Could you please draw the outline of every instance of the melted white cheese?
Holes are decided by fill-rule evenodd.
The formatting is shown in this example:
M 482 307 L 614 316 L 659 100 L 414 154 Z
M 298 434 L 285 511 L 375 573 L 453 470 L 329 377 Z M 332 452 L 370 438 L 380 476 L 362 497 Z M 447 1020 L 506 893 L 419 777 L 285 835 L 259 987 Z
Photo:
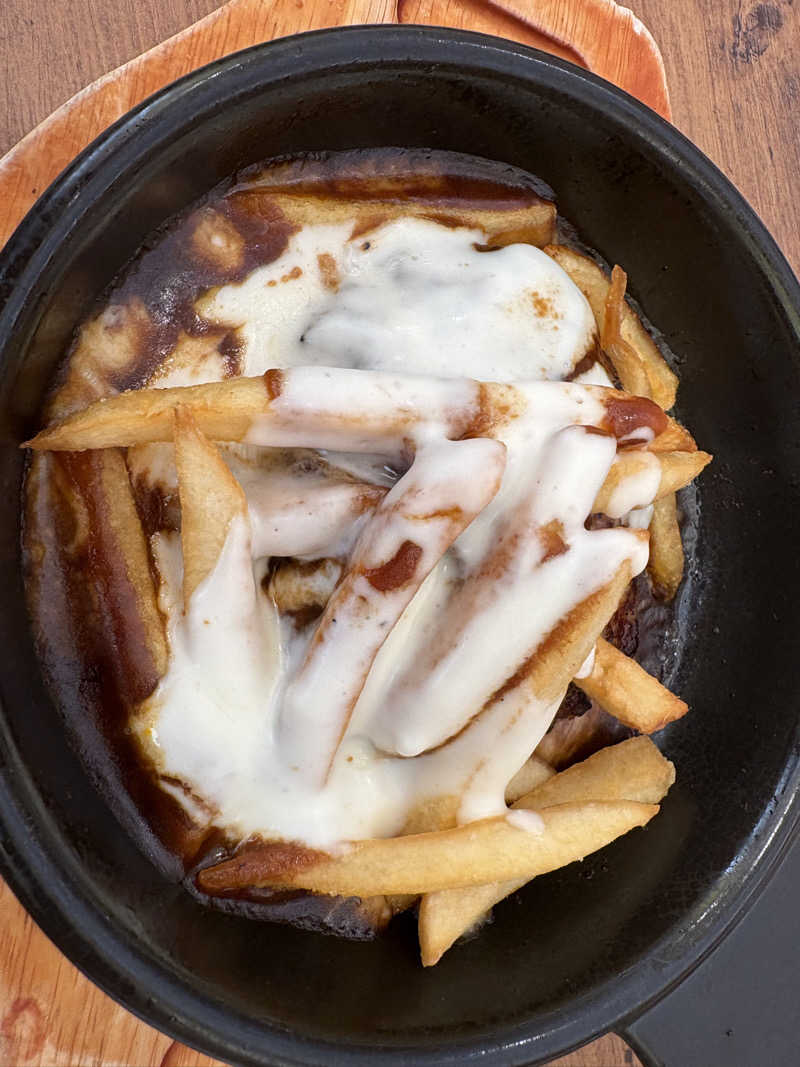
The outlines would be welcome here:
M 371 667 L 338 750 L 336 723 L 327 719 L 325 686 L 349 682 L 330 670 L 287 702 L 285 696 L 309 651 L 310 631 L 297 632 L 290 618 L 280 618 L 261 586 L 269 555 L 348 557 L 366 525 L 353 513 L 353 478 L 386 488 L 397 480 L 385 457 L 405 447 L 435 457 L 448 440 L 452 417 L 471 397 L 464 376 L 500 381 L 564 378 L 595 341 L 592 314 L 580 291 L 548 256 L 524 244 L 488 253 L 475 251 L 484 234 L 405 218 L 350 242 L 351 225 L 309 226 L 293 236 L 281 259 L 203 298 L 203 314 L 238 329 L 245 346 L 243 373 L 315 363 L 313 431 L 254 424 L 247 447 L 348 448 L 347 455 L 325 454 L 338 473 L 294 480 L 232 452 L 229 461 L 248 497 L 249 521 L 234 521 L 219 561 L 183 612 L 179 538 L 159 534 L 155 546 L 163 584 L 160 604 L 169 620 L 169 671 L 137 722 L 164 773 L 187 784 L 186 809 L 199 818 L 198 797 L 213 810 L 214 822 L 243 837 L 255 833 L 332 849 L 341 841 L 399 833 L 419 806 L 438 797 L 456 797 L 460 822 L 505 813 L 504 788 L 544 735 L 561 701 L 515 689 L 494 696 L 565 615 L 609 580 L 626 560 L 635 575 L 647 564 L 647 543 L 627 528 L 587 532 L 583 525 L 615 456 L 615 440 L 582 429 L 602 421 L 604 407 L 596 394 L 579 385 L 524 386 L 527 410 L 493 435 L 506 447 L 506 466 L 498 492 L 443 555 L 400 615 L 387 614 L 386 637 Z M 356 423 L 365 427 L 394 405 L 398 391 L 420 409 L 443 413 L 440 418 L 396 428 L 383 439 L 372 426 L 362 439 L 326 423 L 325 412 L 350 405 Z M 166 484 L 174 480 L 164 449 L 134 454 L 138 474 Z M 319 753 L 322 740 L 335 754 L 326 779 L 306 772 L 304 751 Z M 356 391 L 324 365 L 384 371 Z M 404 537 L 429 555 L 437 548 L 406 507 Z M 625 512 L 646 503 L 653 472 L 625 489 Z M 337 617 L 343 651 L 358 641 L 359 615 Z M 387 499 L 413 499 L 413 467 Z M 558 528 L 565 550 L 555 553 L 540 531 L 549 524 Z M 319 256 L 335 259 L 340 284 L 333 290 Z M 511 824 L 537 832 L 529 813 L 514 813 Z M 288 392 L 276 401 L 288 411 L 307 402 Z M 498 443 L 473 441 L 476 462 L 485 474 L 482 447 Z M 603 372 L 588 372 L 584 380 L 608 384 Z M 448 445 L 440 454 L 450 461 L 460 446 Z M 442 491 L 442 515 L 454 502 Z M 180 372 L 172 369 L 169 384 L 180 384 Z
M 661 466 L 657 456 L 649 452 L 637 453 L 637 469 L 622 480 L 614 489 L 605 508 L 606 514 L 611 518 L 621 519 L 634 511 L 643 510 L 649 506 L 656 496 L 661 480 Z M 645 526 L 649 525 L 649 519 Z
M 486 240 L 482 231 L 444 226 L 420 218 L 398 219 L 351 241 L 352 224 L 307 226 L 291 237 L 286 251 L 274 262 L 255 271 L 241 284 L 224 286 L 202 304 L 203 314 L 213 321 L 238 326 L 246 347 L 243 373 L 253 375 L 274 367 L 317 364 L 449 377 L 454 375 L 498 381 L 538 378 L 563 379 L 591 346 L 596 330 L 590 307 L 564 271 L 540 249 L 521 243 L 487 253 L 474 248 Z M 332 257 L 340 280 L 335 292 L 328 285 L 318 257 Z

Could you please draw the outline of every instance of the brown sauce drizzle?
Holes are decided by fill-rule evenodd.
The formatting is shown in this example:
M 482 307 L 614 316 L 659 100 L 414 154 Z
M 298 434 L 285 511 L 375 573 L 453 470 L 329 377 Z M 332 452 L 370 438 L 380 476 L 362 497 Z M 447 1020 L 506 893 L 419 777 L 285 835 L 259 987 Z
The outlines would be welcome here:
M 665 430 L 668 424 L 667 416 L 660 407 L 651 400 L 643 397 L 612 397 L 605 401 L 606 414 L 602 427 L 608 429 L 619 439 L 627 436 L 642 428 L 650 429 L 656 437 Z
M 341 281 L 337 264 L 335 258 L 329 253 L 320 253 L 317 257 L 318 267 L 325 287 L 334 292 L 338 291 L 339 286 Z
M 541 562 L 546 562 L 567 552 L 570 547 L 564 539 L 564 529 L 562 523 L 555 519 L 538 529 L 537 534 L 544 549 L 544 553 Z
M 369 583 L 379 592 L 390 592 L 407 584 L 412 578 L 423 555 L 423 549 L 413 541 L 405 540 L 392 558 L 377 568 L 363 570 L 364 575 Z
M 282 370 L 276 369 L 268 369 L 264 376 L 265 387 L 270 400 L 275 400 L 281 395 L 283 388 L 285 376 Z
M 222 357 L 224 370 L 226 377 L 235 377 L 241 374 L 242 364 L 242 359 L 245 349 L 245 344 L 238 332 L 234 330 L 225 334 L 218 344 L 217 349 Z

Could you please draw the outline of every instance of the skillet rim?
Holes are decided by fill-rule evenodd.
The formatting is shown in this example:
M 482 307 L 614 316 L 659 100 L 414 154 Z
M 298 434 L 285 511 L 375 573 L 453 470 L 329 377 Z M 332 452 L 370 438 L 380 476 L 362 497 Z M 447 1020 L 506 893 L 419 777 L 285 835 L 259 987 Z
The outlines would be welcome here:
M 4 346 L 27 311 L 26 298 L 86 204 L 110 186 L 133 159 L 169 138 L 170 112 L 192 93 L 204 93 L 202 113 L 232 106 L 237 97 L 251 91 L 263 66 L 265 80 L 275 82 L 277 66 L 288 63 L 290 77 L 332 68 L 400 64 L 468 65 L 471 69 L 546 86 L 625 123 L 627 136 L 656 150 L 692 189 L 735 218 L 743 251 L 770 286 L 800 344 L 800 285 L 775 241 L 750 206 L 715 165 L 671 125 L 620 89 L 580 68 L 526 46 L 472 32 L 412 26 L 381 25 L 320 30 L 260 44 L 217 61 L 169 85 L 125 115 L 87 147 L 39 198 L 0 253 L 0 345 Z M 229 1061 L 258 1064 L 339 1064 L 376 1062 L 377 1047 L 337 1045 L 250 1023 L 170 975 L 127 929 L 120 930 L 102 913 L 74 856 L 66 854 L 57 829 L 20 761 L 2 710 L 0 723 L 0 868 L 18 897 L 44 931 L 89 978 L 136 1015 L 170 1035 Z M 774 806 L 757 821 L 744 853 L 750 869 L 740 882 L 694 920 L 690 947 L 666 964 L 659 950 L 667 934 L 624 974 L 610 979 L 575 1001 L 567 1021 L 551 1012 L 549 1029 L 522 1024 L 505 1026 L 496 1037 L 484 1036 L 442 1044 L 387 1046 L 379 1051 L 382 1062 L 403 1064 L 411 1051 L 417 1064 L 458 1064 L 477 1061 L 517 1065 L 563 1053 L 639 1014 L 687 976 L 743 916 L 785 854 L 800 820 L 800 767 L 797 749 L 784 768 L 784 787 Z M 232 80 L 232 91 L 220 101 L 225 78 Z

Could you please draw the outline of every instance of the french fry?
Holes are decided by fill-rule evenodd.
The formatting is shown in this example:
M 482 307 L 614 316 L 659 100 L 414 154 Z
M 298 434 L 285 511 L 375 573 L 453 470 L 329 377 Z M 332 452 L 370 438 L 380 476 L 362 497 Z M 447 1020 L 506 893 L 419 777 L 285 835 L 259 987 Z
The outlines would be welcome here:
M 508 783 L 505 793 L 506 804 L 512 804 L 554 775 L 555 771 L 547 762 L 537 755 L 532 755 Z
M 603 749 L 588 759 L 548 779 L 518 801 L 513 808 L 542 811 L 554 805 L 586 803 L 595 800 L 607 801 L 624 800 L 647 804 L 658 804 L 675 780 L 674 766 L 660 754 L 649 738 L 637 737 Z M 454 942 L 484 917 L 487 911 L 500 901 L 526 884 L 526 879 L 513 879 L 464 889 L 454 889 L 426 894 L 422 897 L 419 916 L 419 935 L 424 966 L 434 965 Z
M 631 307 L 623 300 L 621 310 L 620 337 L 634 352 L 646 374 L 649 389 L 643 395 L 649 396 L 665 410 L 671 409 L 675 402 L 678 380 L 666 363 L 654 342 Z M 544 249 L 565 271 L 582 292 L 591 306 L 601 338 L 604 330 L 606 308 L 611 283 L 601 268 L 591 259 L 562 245 L 548 245 Z
M 656 453 L 681 452 L 697 452 L 697 445 L 690 433 L 677 422 L 671 419 L 665 430 L 648 443 L 646 447 L 648 451 Z
M 179 406 L 174 412 L 174 443 L 181 511 L 181 540 L 183 555 L 183 582 L 184 604 L 188 604 L 195 590 L 214 568 L 224 545 L 231 522 L 237 514 L 247 518 L 247 503 L 244 493 L 214 445 L 210 443 L 199 429 L 189 409 Z
M 713 457 L 708 453 L 701 451 L 695 452 L 679 452 L 665 453 L 660 456 L 662 470 L 659 488 L 655 498 L 657 500 L 689 484 L 711 461 Z
M 626 559 L 608 583 L 583 601 L 548 634 L 535 653 L 461 733 L 428 757 L 435 769 L 437 759 L 463 761 L 467 768 L 461 787 L 461 804 L 453 810 L 453 818 L 469 804 L 470 795 L 489 787 L 500 766 L 508 770 L 509 779 L 519 766 L 518 753 L 536 748 L 569 683 L 582 664 L 617 607 L 631 577 L 631 563 Z M 482 752 L 477 765 L 470 765 L 475 750 Z M 466 752 L 463 758 L 458 751 L 462 746 Z
M 395 894 L 416 894 L 483 884 L 492 879 L 530 878 L 554 870 L 599 849 L 636 826 L 643 826 L 658 812 L 658 805 L 616 801 L 557 805 L 540 813 L 541 823 L 529 815 L 531 829 L 520 827 L 500 816 L 437 832 L 356 842 L 333 855 L 284 843 L 266 843 L 198 873 L 197 882 L 202 891 L 214 894 L 245 887 L 284 886 L 337 895 L 365 897 Z
M 194 386 L 136 390 L 97 402 L 46 429 L 25 445 L 38 449 L 74 451 L 172 440 L 172 413 L 179 404 L 190 409 L 199 429 L 210 439 L 273 446 L 327 448 L 351 451 L 403 450 L 414 429 L 431 421 L 446 427 L 451 438 L 464 437 L 473 426 L 486 420 L 486 391 L 473 379 L 442 380 L 349 369 L 303 366 L 285 370 L 269 370 L 262 376 L 233 378 Z M 512 386 L 494 386 L 507 415 L 509 396 L 516 394 Z
M 386 494 L 386 488 L 362 482 L 338 481 L 328 476 L 313 482 L 308 477 L 293 478 L 279 475 L 275 477 L 260 472 L 258 479 L 244 483 L 247 497 L 252 534 L 253 558 L 272 557 L 318 557 L 347 537 L 357 519 L 377 506 Z
M 245 437 L 254 418 L 268 407 L 270 398 L 265 377 L 250 378 L 231 378 L 224 381 L 193 386 L 135 390 L 98 401 L 45 429 L 28 443 L 32 448 L 72 451 L 134 445 L 171 440 L 173 432 L 173 415 L 177 406 L 184 405 L 190 410 L 199 430 L 211 440 L 239 441 Z
M 652 453 L 647 451 L 624 451 L 617 454 L 606 479 L 596 497 L 593 508 L 593 513 L 618 515 L 613 503 L 613 495 L 627 480 L 636 478 L 647 472 L 656 460 L 660 465 L 660 475 L 656 492 L 649 500 L 642 498 L 635 506 L 642 506 L 665 497 L 688 484 L 708 465 L 713 457 L 704 451 Z
M 518 809 L 539 810 L 559 804 L 585 802 L 593 800 L 626 800 L 653 804 L 661 801 L 675 780 L 675 766 L 662 755 L 648 736 L 637 736 L 616 744 L 605 747 L 586 759 L 545 780 L 518 800 L 512 807 Z
M 287 688 L 283 702 L 279 737 L 289 764 L 301 764 L 311 780 L 322 785 L 376 655 L 417 590 L 452 542 L 497 493 L 505 467 L 506 448 L 502 443 L 482 438 L 457 442 L 445 442 L 419 451 L 411 467 L 381 502 L 359 538 L 346 573 L 327 605 L 300 669 Z
M 309 187 L 270 184 L 233 194 L 233 201 L 242 209 L 256 214 L 281 212 L 293 227 L 318 222 L 321 212 L 329 223 L 354 221 L 354 238 L 367 236 L 371 230 L 396 218 L 413 216 L 439 219 L 448 215 L 447 201 L 453 194 L 443 187 L 439 178 L 423 174 L 411 176 L 405 182 L 387 181 L 381 191 L 373 186 L 367 199 L 353 187 L 352 194 L 340 198 L 314 196 Z M 456 216 L 459 225 L 480 229 L 486 233 L 486 245 L 491 248 L 522 242 L 541 247 L 553 239 L 556 215 L 556 205 L 531 193 L 529 199 L 518 206 L 492 209 L 458 205 Z
M 105 500 L 105 519 L 108 523 L 126 570 L 128 579 L 135 591 L 137 608 L 158 675 L 164 674 L 167 664 L 167 650 L 164 623 L 157 604 L 157 595 L 152 576 L 145 537 L 136 507 L 124 458 L 117 449 L 103 451 L 97 458 L 100 471 L 100 487 Z
M 686 714 L 689 707 L 641 667 L 636 661 L 625 655 L 601 637 L 597 642 L 593 669 L 588 677 L 575 679 L 575 684 L 607 711 L 624 724 L 646 734 L 653 733 Z
M 322 613 L 341 577 L 343 568 L 338 560 L 327 558 L 304 562 L 290 558 L 281 560 L 273 571 L 269 584 L 269 593 L 279 611 L 294 616 L 301 622 L 316 613 Z
M 656 592 L 666 600 L 673 600 L 683 576 L 684 564 L 684 554 L 677 514 L 677 505 L 675 493 L 671 493 L 662 497 L 654 503 L 654 509 L 649 528 L 651 537 L 648 570 Z
M 568 551 L 560 522 L 554 526 L 547 506 L 549 479 L 555 478 L 548 451 L 540 458 L 537 479 L 500 524 L 485 557 L 447 602 L 436 634 L 405 669 L 395 673 L 386 698 L 391 701 L 394 715 L 377 725 L 373 740 L 383 750 L 407 757 L 416 756 L 455 737 L 478 713 L 483 714 L 496 698 L 509 706 L 511 699 L 506 690 L 526 664 L 537 668 L 539 646 L 546 643 L 537 604 L 525 611 L 527 585 L 539 580 L 550 559 Z M 589 514 L 597 486 L 602 482 L 615 451 L 613 438 L 607 438 L 588 464 L 571 466 L 569 474 L 559 474 L 558 488 L 584 517 Z M 486 662 L 482 654 L 486 633 L 500 628 L 508 633 L 501 654 Z M 550 446 L 556 453 L 568 447 L 578 455 L 584 455 L 585 435 L 572 429 Z M 641 547 L 633 538 L 628 541 L 630 555 L 641 555 Z M 586 535 L 599 549 L 603 530 Z M 434 705 L 439 709 L 434 721 L 426 710 Z M 540 737 L 535 737 L 526 751 L 531 752 Z M 509 778 L 519 767 L 519 763 L 510 769 Z M 648 454 L 648 459 L 657 466 L 656 458 Z M 526 750 L 521 744 L 515 755 Z M 556 575 L 551 567 L 546 575 Z
M 632 345 L 623 339 L 621 327 L 625 308 L 625 291 L 627 283 L 627 275 L 616 265 L 612 271 L 611 283 L 606 296 L 600 341 L 602 349 L 610 359 L 624 390 L 635 395 L 649 396 L 651 391 L 646 365 Z
M 497 436 L 509 421 L 550 408 L 551 396 L 572 395 L 595 400 L 605 411 L 591 404 L 574 421 L 583 426 L 597 421 L 623 436 L 643 425 L 657 432 L 650 450 L 664 450 L 663 441 L 675 440 L 682 449 L 695 447 L 691 437 L 651 401 L 604 387 L 553 382 L 490 383 L 464 378 L 446 380 L 352 369 L 303 366 L 281 370 L 273 369 L 255 378 L 233 378 L 194 386 L 136 390 L 96 402 L 50 426 L 23 446 L 39 450 L 79 451 L 87 449 L 135 445 L 172 440 L 172 411 L 180 404 L 190 409 L 200 430 L 211 440 L 266 446 L 322 448 L 359 452 L 405 452 L 416 431 L 434 424 L 451 439 Z
M 148 649 L 156 677 L 166 672 L 168 654 L 164 622 L 158 607 L 157 593 L 151 571 L 147 543 L 137 510 L 124 457 L 118 449 L 106 449 L 84 456 L 63 457 L 87 508 L 90 540 L 101 566 L 109 571 L 97 585 L 99 594 L 107 600 L 113 627 L 119 631 L 114 634 L 115 645 L 123 654 L 142 647 Z M 127 663 L 128 683 L 139 673 L 131 663 Z M 134 611 L 119 611 L 119 604 L 136 606 Z

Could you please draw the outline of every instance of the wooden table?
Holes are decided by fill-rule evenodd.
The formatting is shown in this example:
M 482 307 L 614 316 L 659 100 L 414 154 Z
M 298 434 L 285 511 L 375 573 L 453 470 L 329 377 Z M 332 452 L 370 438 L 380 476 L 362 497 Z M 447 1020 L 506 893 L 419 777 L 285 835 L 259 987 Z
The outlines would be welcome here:
M 795 189 L 800 169 L 800 3 L 794 0 L 754 3 L 724 0 L 628 0 L 651 31 L 663 51 L 675 123 L 727 173 L 755 207 L 784 250 L 795 270 L 800 272 L 800 200 Z M 206 1066 L 214 1062 L 143 1025 L 93 987 L 52 945 L 25 914 L 8 889 L 0 881 L 0 1067 L 157 1067 Z M 0 0 L 0 156 L 68 97 L 98 77 L 215 9 L 218 0 Z M 561 1067 L 621 1067 L 639 1062 L 620 1040 L 609 1036 L 558 1062 Z M 322 0 L 294 0 L 300 6 Z

